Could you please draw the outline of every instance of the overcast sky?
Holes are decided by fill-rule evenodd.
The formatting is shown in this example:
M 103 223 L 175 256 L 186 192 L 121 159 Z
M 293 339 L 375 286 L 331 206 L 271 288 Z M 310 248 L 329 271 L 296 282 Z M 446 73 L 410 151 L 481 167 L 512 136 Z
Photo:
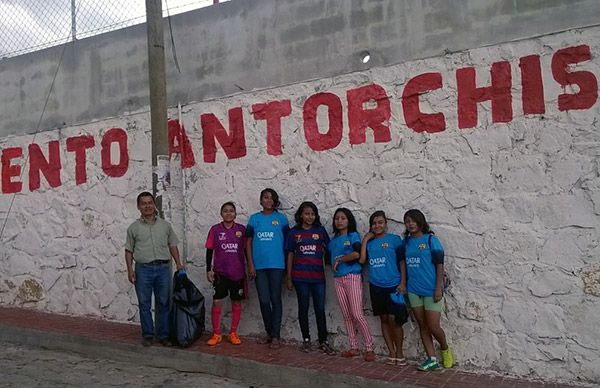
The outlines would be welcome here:
M 0 57 L 11 56 L 66 42 L 71 32 L 71 0 L 0 0 Z M 124 27 L 145 22 L 145 0 L 76 0 L 77 38 L 81 38 Z M 213 4 L 213 0 L 163 0 L 163 9 L 165 17 L 168 4 L 169 14 L 173 15 Z M 224 2 L 229 0 L 219 0 Z

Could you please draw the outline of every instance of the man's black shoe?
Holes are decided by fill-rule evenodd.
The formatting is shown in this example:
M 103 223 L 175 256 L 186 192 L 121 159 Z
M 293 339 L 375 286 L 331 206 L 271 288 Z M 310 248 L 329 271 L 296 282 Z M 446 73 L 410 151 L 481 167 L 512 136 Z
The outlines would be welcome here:
M 173 346 L 170 340 L 166 339 L 162 339 L 159 341 L 162 346 L 169 347 Z
M 143 346 L 146 347 L 150 347 L 153 343 L 153 339 L 151 338 L 143 338 L 142 343 Z

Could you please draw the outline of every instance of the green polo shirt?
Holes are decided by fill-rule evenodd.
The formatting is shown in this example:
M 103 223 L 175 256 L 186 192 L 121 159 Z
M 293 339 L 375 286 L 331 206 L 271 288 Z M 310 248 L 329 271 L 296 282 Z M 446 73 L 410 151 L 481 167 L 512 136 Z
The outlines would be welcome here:
M 156 221 L 152 224 L 148 223 L 142 218 L 139 219 L 132 223 L 127 230 L 126 244 L 125 249 L 133 253 L 134 260 L 139 263 L 148 263 L 155 260 L 171 260 L 171 255 L 169 249 L 170 246 L 177 246 L 179 241 L 174 231 L 169 223 L 156 216 Z

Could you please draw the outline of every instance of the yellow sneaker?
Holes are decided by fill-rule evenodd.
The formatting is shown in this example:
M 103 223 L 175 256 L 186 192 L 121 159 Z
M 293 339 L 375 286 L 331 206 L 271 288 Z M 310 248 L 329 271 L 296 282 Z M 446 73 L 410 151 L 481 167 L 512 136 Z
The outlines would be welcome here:
M 228 339 L 231 344 L 236 345 L 240 345 L 242 342 L 238 335 L 234 332 L 232 332 L 228 335 Z
M 442 361 L 442 366 L 445 368 L 450 368 L 452 367 L 454 362 L 452 353 L 450 347 L 448 346 L 447 350 L 443 350 L 441 351 Z
M 207 345 L 211 346 L 215 346 L 221 343 L 222 341 L 222 336 L 219 334 L 213 334 L 213 336 L 207 341 Z

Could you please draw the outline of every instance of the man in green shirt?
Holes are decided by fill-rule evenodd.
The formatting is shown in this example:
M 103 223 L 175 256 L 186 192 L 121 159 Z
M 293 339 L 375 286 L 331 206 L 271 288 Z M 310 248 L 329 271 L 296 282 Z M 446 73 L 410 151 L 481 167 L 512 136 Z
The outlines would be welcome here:
M 157 336 L 160 343 L 166 346 L 170 345 L 169 338 L 169 304 L 171 269 L 170 262 L 172 256 L 178 270 L 183 269 L 178 249 L 178 239 L 170 224 L 157 216 L 154 197 L 150 192 L 141 192 L 137 198 L 137 206 L 142 216 L 128 227 L 125 251 L 125 257 L 129 281 L 134 284 L 138 300 L 143 341 L 144 346 L 152 345 L 154 337 L 154 324 L 151 309 L 152 294 L 154 294 L 157 320 Z

